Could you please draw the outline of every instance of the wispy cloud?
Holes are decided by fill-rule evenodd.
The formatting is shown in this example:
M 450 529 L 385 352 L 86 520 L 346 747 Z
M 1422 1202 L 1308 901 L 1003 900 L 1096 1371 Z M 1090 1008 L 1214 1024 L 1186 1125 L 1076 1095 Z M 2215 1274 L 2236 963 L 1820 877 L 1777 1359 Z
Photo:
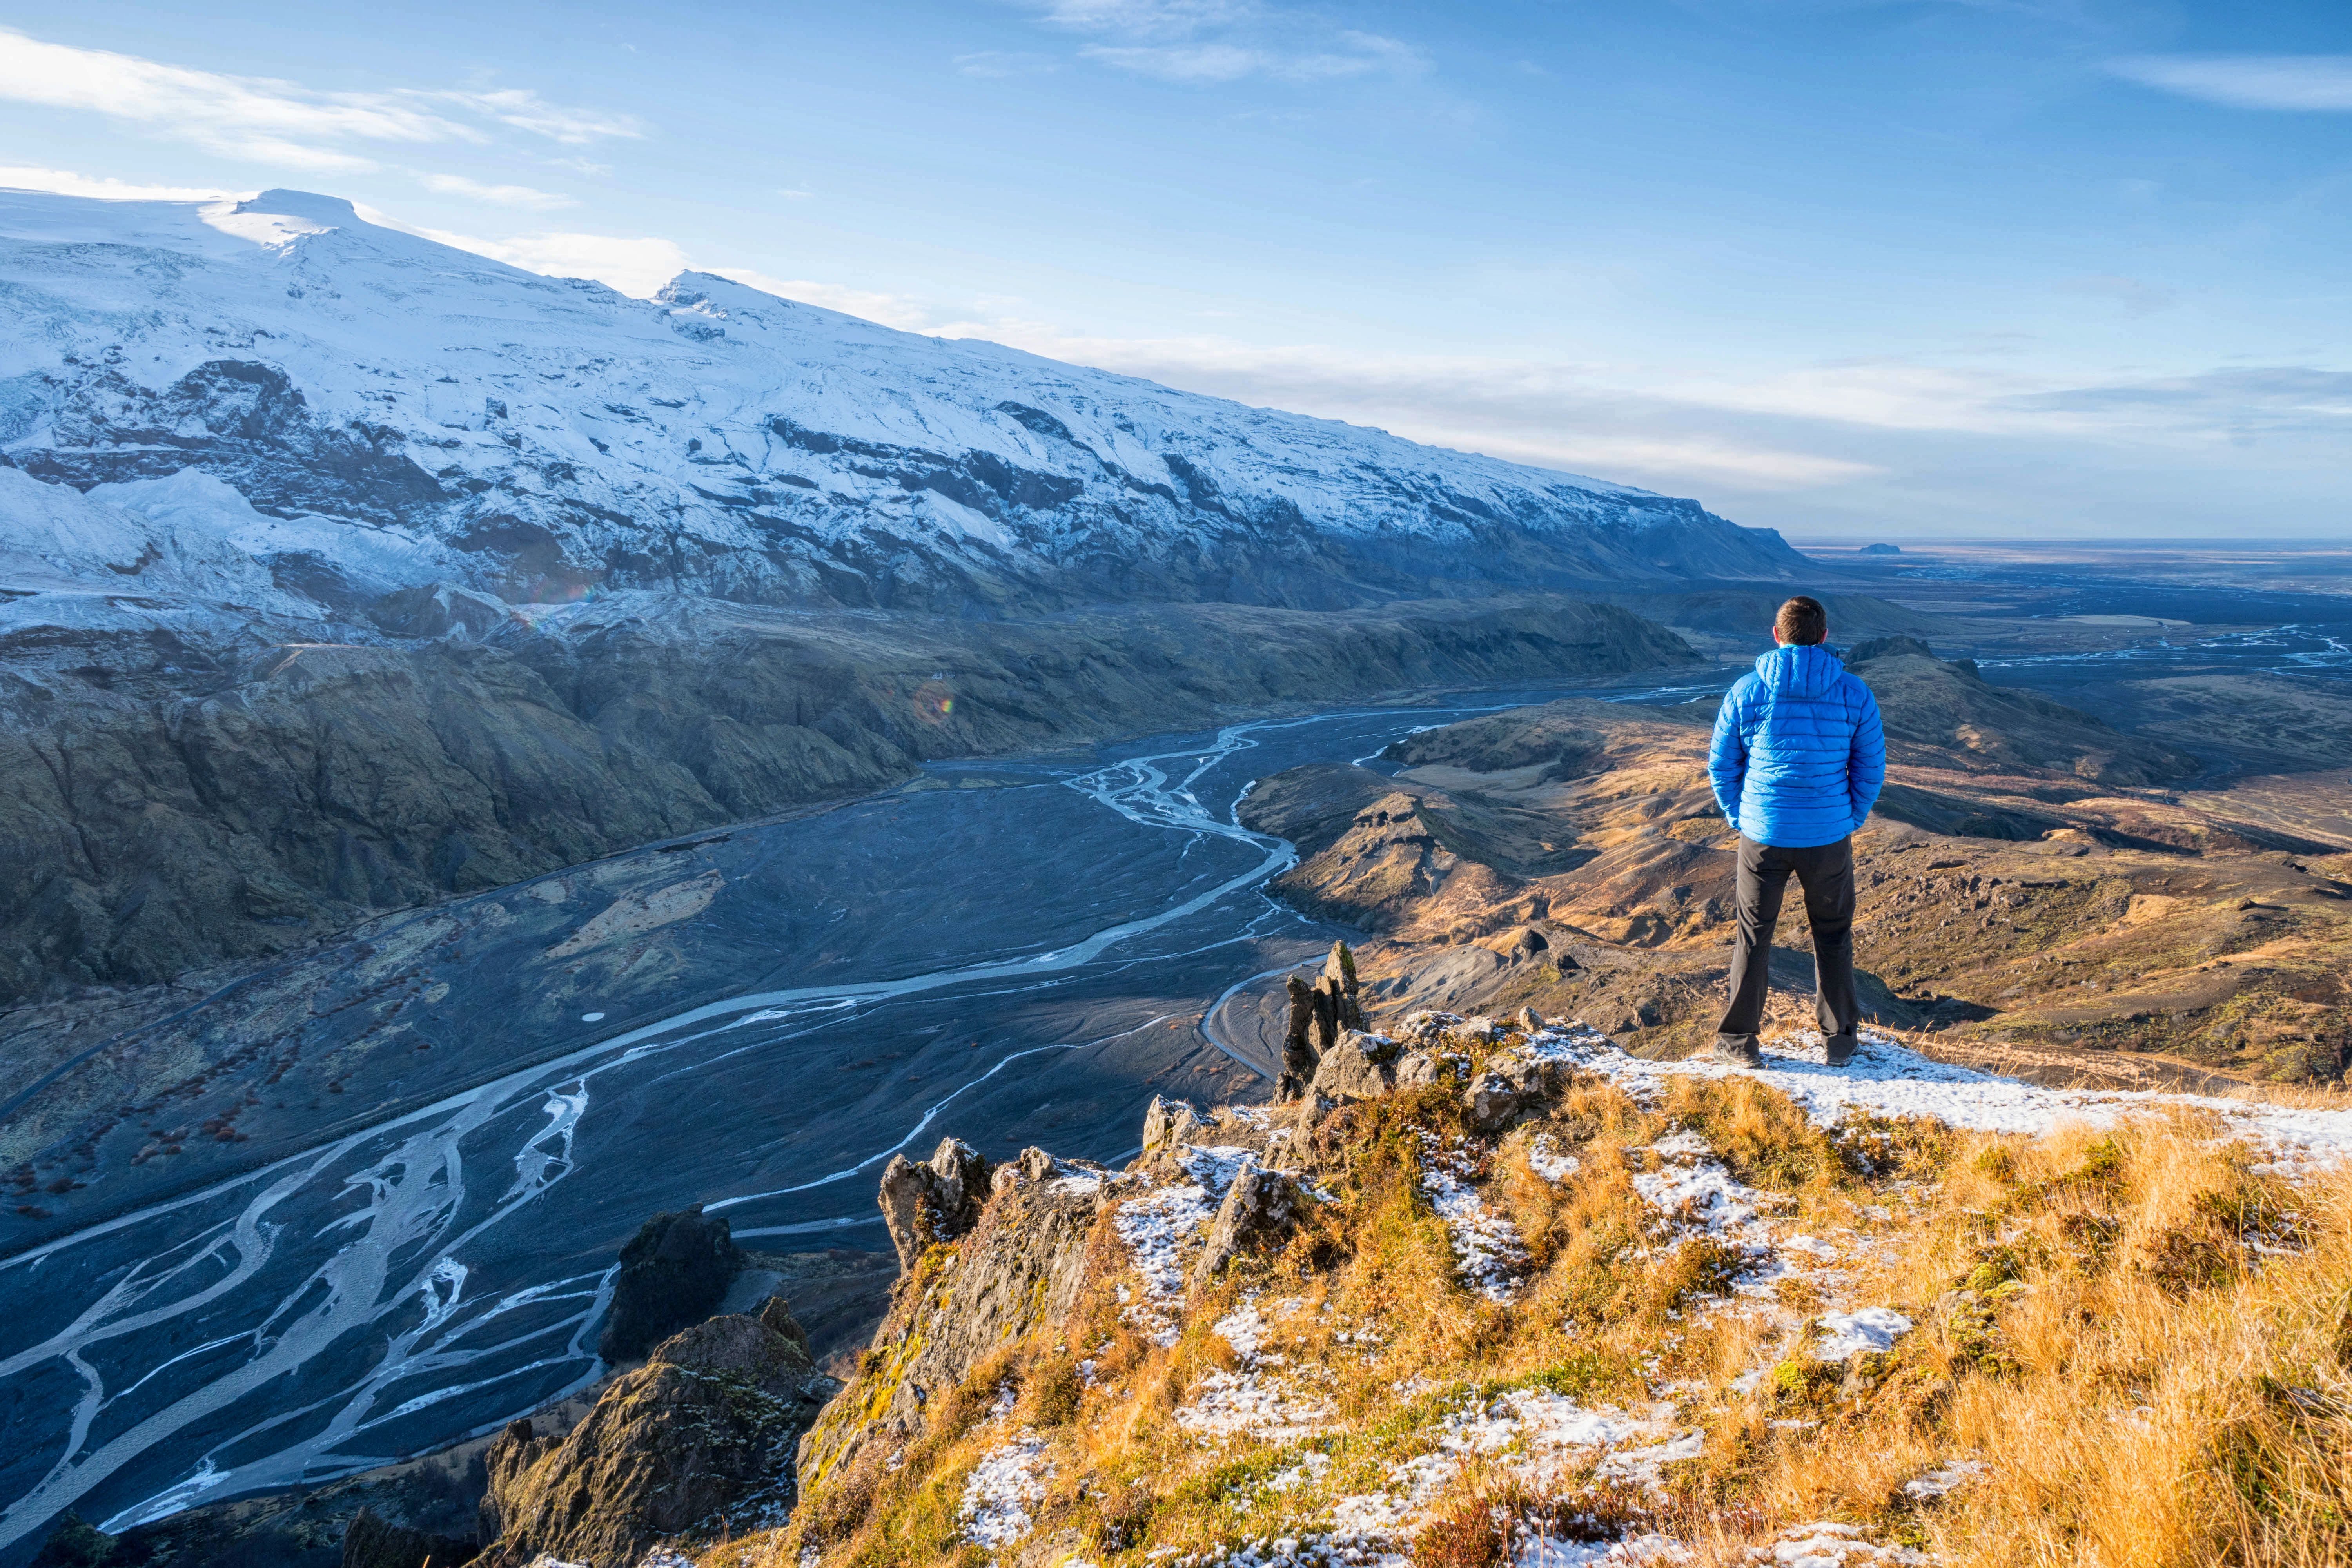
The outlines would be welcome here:
M 961 75 L 986 79 L 1004 79 L 1049 73 L 1057 68 L 1059 62 L 1050 55 L 1031 52 L 991 50 L 955 57 L 955 63 Z
M 1426 58 L 1412 45 L 1382 35 L 1333 26 L 1316 14 L 1240 0 L 1049 0 L 1039 14 L 1047 24 L 1095 39 L 1078 48 L 1079 58 L 1163 80 L 1192 85 L 1228 83 L 1254 78 L 1294 81 L 1327 80 L 1379 74 L 1410 76 L 1426 69 Z
M 2311 111 L 2352 111 L 2352 55 L 2271 56 L 2260 55 L 2169 55 L 2128 57 L 2108 63 L 2111 73 L 2140 84 L 2212 103 L 2236 108 Z
M 448 174 L 423 174 L 418 178 L 426 188 L 439 194 L 457 196 L 496 205 L 540 210 L 550 210 L 576 205 L 572 197 L 520 184 L 485 184 L 462 175 Z
M 176 66 L 124 54 L 48 43 L 13 30 L 0 29 L 0 99 L 100 114 L 241 160 L 309 171 L 357 172 L 377 166 L 359 149 L 488 142 L 488 125 L 503 125 L 567 144 L 642 132 L 625 118 L 550 105 L 525 89 L 322 92 L 278 79 L 235 76 Z
M 780 298 L 815 305 L 906 331 L 929 331 L 937 319 L 930 308 L 905 297 L 811 280 L 781 279 L 755 269 L 737 268 L 713 268 L 707 270 Z
M 2131 425 L 2171 434 L 2243 442 L 2263 437 L 2318 437 L 2336 442 L 2352 434 L 2352 373 L 2291 365 L 2229 369 L 2189 376 L 2069 388 L 2017 395 L 2005 405 L 2029 414 L 2069 416 Z
M 72 172 L 29 166 L 0 166 L 0 188 L 37 191 L 95 199 L 183 202 L 210 202 L 252 194 L 248 192 L 236 193 L 215 188 L 137 184 L 109 177 L 93 177 Z
M 568 145 L 581 145 L 608 138 L 636 138 L 644 135 L 644 127 L 635 117 L 551 104 L 529 89 L 507 89 L 492 90 L 465 91 L 447 90 L 419 94 L 472 111 L 487 119 Z
M 1138 37 L 1169 37 L 1188 36 L 1205 28 L 1221 27 L 1265 20 L 1268 8 L 1251 0 L 1050 0 L 1040 8 L 1045 19 L 1061 26 L 1089 33 L 1114 32 Z
M 647 299 L 688 265 L 685 250 L 672 240 L 646 237 L 619 237 L 571 232 L 547 232 L 491 239 L 457 232 L 393 223 L 389 225 L 452 247 L 547 276 L 593 279 L 635 298 Z M 360 215 L 371 222 L 387 222 L 381 215 L 366 210 Z
M 1393 39 L 1359 33 L 1344 33 L 1338 50 L 1287 51 L 1221 43 L 1140 46 L 1088 46 L 1080 49 L 1080 57 L 1180 84 L 1228 82 L 1253 77 L 1300 81 L 1354 77 L 1382 71 L 1402 74 L 1420 70 L 1423 63 L 1417 52 Z

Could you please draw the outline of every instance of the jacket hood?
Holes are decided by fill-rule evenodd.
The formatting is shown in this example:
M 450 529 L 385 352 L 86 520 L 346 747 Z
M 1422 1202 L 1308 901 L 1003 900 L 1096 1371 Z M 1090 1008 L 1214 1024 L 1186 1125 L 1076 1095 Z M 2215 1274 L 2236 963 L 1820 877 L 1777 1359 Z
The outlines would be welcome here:
M 1802 699 L 1819 698 L 1826 693 L 1844 671 L 1843 660 L 1826 645 L 1782 645 L 1758 658 L 1755 668 L 1759 678 L 1771 693 Z

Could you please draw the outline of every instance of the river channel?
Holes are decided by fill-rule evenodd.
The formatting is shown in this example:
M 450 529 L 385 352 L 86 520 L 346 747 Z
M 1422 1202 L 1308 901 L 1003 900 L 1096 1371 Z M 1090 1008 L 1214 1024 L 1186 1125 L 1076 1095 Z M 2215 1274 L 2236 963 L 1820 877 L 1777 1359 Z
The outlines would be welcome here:
M 1290 845 L 1239 827 L 1233 808 L 1252 779 L 1305 762 L 1368 759 L 1409 730 L 1591 687 L 1486 693 L 1448 707 L 1358 708 L 1111 748 L 1098 755 L 942 766 L 914 788 L 806 817 L 647 850 L 708 903 L 662 933 L 684 956 L 670 985 L 562 999 L 560 1019 L 545 994 L 547 925 L 514 918 L 567 885 L 552 878 L 418 916 L 435 936 L 404 973 L 440 1020 L 433 1040 L 493 1069 L 436 1099 L 0 1260 L 0 1404 L 9 1441 L 0 1458 L 0 1557 L 19 1556 L 68 1508 L 116 1531 L 205 1500 L 333 1478 L 485 1431 L 600 1375 L 593 1348 L 620 1240 L 651 1212 L 702 1202 L 753 1247 L 884 1246 L 873 1186 L 889 1155 L 955 1134 L 1002 1158 L 1030 1143 L 1108 1161 L 1133 1149 L 1143 1107 L 1159 1088 L 1252 1098 L 1266 1059 L 1258 1041 L 1212 1038 L 1202 1022 L 1234 986 L 1315 957 L 1331 938 L 1261 891 L 1294 858 Z M 245 1026 L 234 987 L 169 1023 L 180 1035 Z M 372 947 L 396 947 L 407 927 L 396 921 Z

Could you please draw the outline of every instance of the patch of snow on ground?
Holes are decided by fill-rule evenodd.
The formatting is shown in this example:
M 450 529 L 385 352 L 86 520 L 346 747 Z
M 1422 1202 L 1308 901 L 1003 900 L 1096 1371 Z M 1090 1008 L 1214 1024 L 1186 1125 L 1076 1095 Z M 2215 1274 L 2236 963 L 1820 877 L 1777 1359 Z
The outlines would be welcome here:
M 1588 1407 L 1543 1388 L 1515 1390 L 1485 1404 L 1467 1403 L 1448 1411 L 1435 1435 L 1435 1447 L 1392 1467 L 1379 1491 L 1343 1497 L 1333 1504 L 1334 1527 L 1339 1535 L 1375 1544 L 1402 1545 L 1471 1458 L 1487 1457 L 1532 1486 L 1543 1488 L 1599 1449 L 1602 1472 L 1655 1486 L 1660 1464 L 1696 1456 L 1705 1438 L 1699 1431 L 1675 1432 L 1675 1406 L 1663 1402 L 1643 1415 L 1611 1407 Z M 1567 1561 L 1633 1563 L 1645 1558 L 1597 1556 Z
M 1331 1461 L 1328 1455 L 1311 1451 L 1302 1455 L 1298 1463 L 1276 1473 L 1265 1483 L 1267 1489 L 1276 1492 L 1286 1492 L 1303 1486 L 1318 1485 L 1329 1471 Z
M 1749 1226 L 1757 1219 L 1753 1191 L 1739 1183 L 1720 1164 L 1711 1163 L 1638 1174 L 1632 1180 L 1636 1194 L 1670 1217 L 1686 1218 L 1708 1230 L 1717 1232 Z
M 1174 1413 L 1178 1426 L 1207 1440 L 1241 1436 L 1263 1441 L 1287 1442 L 1313 1436 L 1334 1414 L 1328 1402 L 1293 1390 L 1273 1375 L 1255 1367 L 1238 1372 L 1213 1371 L 1201 1382 L 1191 1399 Z
M 1966 1458 L 1954 1460 L 1937 1469 L 1929 1471 L 1905 1484 L 1903 1490 L 1907 1496 L 1922 1500 L 1939 1497 L 1984 1474 L 1988 1467 L 1982 1461 Z
M 1814 1352 L 1822 1362 L 1842 1362 L 1862 1352 L 1883 1352 L 1891 1349 L 1895 1340 L 1915 1327 L 1910 1319 L 1888 1308 L 1875 1307 L 1851 1312 L 1832 1312 L 1816 1320 L 1822 1331 Z
M 1474 1187 L 1462 1178 L 1468 1173 L 1459 1159 L 1430 1150 L 1421 1184 L 1435 1212 L 1446 1223 L 1464 1282 L 1491 1300 L 1508 1300 L 1528 1258 L 1518 1232 L 1510 1220 L 1488 1211 Z
M 1576 1156 L 1559 1152 L 1550 1134 L 1538 1134 L 1530 1145 L 1528 1157 L 1530 1169 L 1538 1176 L 1555 1184 L 1564 1182 L 1580 1169 L 1580 1162 Z
M 1262 1163 L 1262 1157 L 1255 1151 L 1244 1147 L 1224 1145 L 1188 1145 L 1178 1162 L 1194 1182 L 1213 1195 L 1223 1195 L 1244 1165 Z
M 1164 1349 L 1180 1336 L 1171 1308 L 1181 1300 L 1184 1289 L 1184 1254 L 1213 1213 L 1207 1193 L 1199 1185 L 1182 1184 L 1159 1188 L 1121 1205 L 1113 1222 L 1146 1286 L 1146 1300 L 1129 1306 L 1124 1315 Z
M 2216 1097 L 2146 1090 L 2107 1091 L 2052 1089 L 1929 1059 L 1875 1029 L 1862 1028 L 1857 1051 L 1846 1067 L 1831 1068 L 1813 1053 L 1788 1055 L 1783 1042 L 1755 1069 L 1706 1058 L 1654 1063 L 1632 1057 L 1598 1031 L 1576 1022 L 1531 1036 L 1527 1049 L 1539 1059 L 1565 1061 L 1611 1079 L 1640 1100 L 1656 1100 L 1674 1077 L 1752 1077 L 1789 1095 L 1818 1127 L 1833 1128 L 1855 1115 L 1935 1118 L 1954 1128 L 2034 1135 L 2071 1121 L 2107 1126 L 2130 1114 L 2186 1109 L 2221 1117 L 2231 1132 L 2271 1151 L 2284 1173 L 2339 1163 L 2352 1157 L 2352 1111 L 2284 1107 Z
M 1242 1436 L 1270 1441 L 1290 1441 L 1317 1433 L 1334 1413 L 1328 1400 L 1297 1392 L 1267 1368 L 1281 1364 L 1283 1357 L 1264 1354 L 1261 1347 L 1270 1326 L 1252 1296 L 1213 1324 L 1213 1331 L 1232 1345 L 1241 1364 L 1234 1371 L 1214 1370 L 1200 1382 L 1192 1398 L 1174 1414 L 1179 1426 L 1205 1439 Z
M 1744 1558 L 1749 1563 L 1776 1564 L 1776 1568 L 1864 1568 L 1867 1565 L 1889 1565 L 1893 1568 L 1924 1568 L 1933 1561 L 1927 1554 L 1897 1545 L 1869 1542 L 1859 1527 L 1827 1521 L 1790 1528 L 1772 1545 L 1746 1548 Z
M 1540 1534 L 1520 1544 L 1510 1560 L 1511 1568 L 1614 1568 L 1621 1565 L 1659 1568 L 1693 1563 L 1693 1553 L 1679 1542 L 1660 1534 L 1649 1533 L 1614 1542 L 1601 1543 L 1557 1539 Z
M 1030 1534 L 1034 1523 L 1030 1510 L 1045 1499 L 1045 1477 L 1051 1472 L 1044 1461 L 1045 1439 L 1024 1432 L 992 1449 L 975 1466 L 965 1489 L 958 1514 L 966 1540 L 993 1552 L 1016 1543 Z

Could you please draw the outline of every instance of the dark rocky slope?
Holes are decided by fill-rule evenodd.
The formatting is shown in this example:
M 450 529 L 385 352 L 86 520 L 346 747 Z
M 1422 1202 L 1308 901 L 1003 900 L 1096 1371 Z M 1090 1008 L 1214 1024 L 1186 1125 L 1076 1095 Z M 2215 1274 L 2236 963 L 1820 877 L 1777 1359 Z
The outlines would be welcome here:
M 0 914 L 0 1001 L 31 998 L 55 984 L 142 984 L 216 960 L 269 953 L 380 911 L 516 880 L 638 843 L 903 782 L 930 758 L 1045 750 L 1129 733 L 1196 726 L 1234 712 L 1422 687 L 1628 671 L 1690 658 L 1680 639 L 1620 609 L 1546 597 L 1410 605 L 1328 614 L 1179 605 L 998 623 L 779 611 L 651 595 L 597 605 L 554 626 L 498 617 L 479 641 L 458 634 L 374 645 L 303 646 L 265 626 L 205 631 L 193 622 L 21 634 L 0 644 L 0 864 L 16 893 Z M 443 593 L 405 607 L 428 634 L 485 603 Z

